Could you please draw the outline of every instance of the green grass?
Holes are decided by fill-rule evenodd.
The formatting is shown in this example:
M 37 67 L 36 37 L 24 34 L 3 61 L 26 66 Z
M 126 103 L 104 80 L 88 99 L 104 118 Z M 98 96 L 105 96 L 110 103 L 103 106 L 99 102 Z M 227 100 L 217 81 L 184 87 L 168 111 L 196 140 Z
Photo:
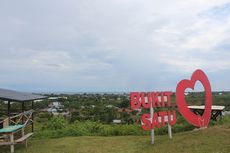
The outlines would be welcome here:
M 230 153 L 230 125 L 224 125 L 222 126 L 217 126 L 206 129 L 199 130 L 195 131 L 185 132 L 175 134 L 172 139 L 168 139 L 167 135 L 155 137 L 155 144 L 151 145 L 149 142 L 149 136 L 118 136 L 110 137 L 92 136 L 70 137 L 61 138 L 55 139 L 30 139 L 28 145 L 27 149 L 22 145 L 16 145 L 16 153 L 142 153 L 205 153 Z M 9 146 L 0 147 L 0 152 L 3 153 L 9 152 Z

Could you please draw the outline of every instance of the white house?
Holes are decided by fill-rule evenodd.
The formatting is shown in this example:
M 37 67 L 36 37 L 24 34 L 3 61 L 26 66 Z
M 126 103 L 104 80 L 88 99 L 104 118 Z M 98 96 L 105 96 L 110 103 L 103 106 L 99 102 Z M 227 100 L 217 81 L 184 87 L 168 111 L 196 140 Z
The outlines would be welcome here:
M 120 124 L 121 122 L 122 121 L 118 119 L 114 119 L 113 122 L 115 124 Z
M 53 108 L 57 108 L 58 109 L 63 107 L 63 106 L 60 102 L 56 101 L 51 103 L 50 102 L 49 107 Z

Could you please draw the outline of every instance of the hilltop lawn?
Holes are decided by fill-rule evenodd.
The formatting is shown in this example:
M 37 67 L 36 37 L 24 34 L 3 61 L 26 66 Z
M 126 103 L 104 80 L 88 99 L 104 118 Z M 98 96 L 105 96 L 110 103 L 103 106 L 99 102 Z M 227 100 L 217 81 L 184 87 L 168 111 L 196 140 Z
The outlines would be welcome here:
M 29 140 L 29 144 L 27 149 L 22 145 L 16 145 L 16 153 L 142 153 L 205 153 L 230 153 L 230 125 L 225 125 L 223 126 L 218 126 L 206 129 L 194 131 L 179 133 L 175 134 L 171 140 L 166 135 L 162 136 L 156 136 L 155 138 L 156 140 L 154 145 L 150 145 L 149 140 L 149 136 L 121 136 L 107 137 L 91 136 L 73 137 L 69 137 L 54 139 L 33 139 Z M 5 153 L 9 152 L 9 146 L 5 147 L 0 147 L 0 152 Z

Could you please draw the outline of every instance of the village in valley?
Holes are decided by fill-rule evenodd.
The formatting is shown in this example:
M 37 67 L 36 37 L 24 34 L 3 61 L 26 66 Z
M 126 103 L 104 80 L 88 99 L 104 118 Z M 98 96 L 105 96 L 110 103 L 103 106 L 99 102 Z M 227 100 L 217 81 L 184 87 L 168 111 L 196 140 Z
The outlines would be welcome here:
M 141 109 L 133 111 L 130 107 L 130 102 L 129 93 L 82 93 L 80 94 L 45 94 L 48 98 L 43 100 L 39 100 L 35 101 L 35 107 L 37 107 L 37 111 L 41 114 L 49 114 L 52 116 L 62 116 L 72 122 L 76 120 L 81 121 L 85 121 L 89 120 L 93 121 L 97 121 L 108 124 L 124 124 L 139 123 L 138 114 L 141 114 Z
M 138 109 L 134 110 L 130 108 L 130 94 L 125 92 L 121 93 L 88 93 L 66 94 L 43 94 L 47 98 L 34 101 L 34 108 L 36 111 L 36 118 L 41 118 L 47 115 L 51 117 L 62 116 L 70 122 L 79 121 L 93 121 L 100 122 L 106 124 L 127 124 L 140 123 L 140 115 L 146 112 L 146 110 Z M 224 107 L 222 114 L 223 115 L 229 114 L 230 106 L 229 102 L 230 100 L 230 92 L 213 92 L 213 105 L 223 105 Z M 204 99 L 203 93 L 189 93 L 185 93 L 187 99 L 193 99 L 193 101 L 187 101 L 191 104 L 196 105 L 203 105 L 199 102 Z M 17 103 L 13 103 L 11 109 L 12 113 L 20 112 L 20 107 Z M 1 101 L 1 106 L 2 110 L 7 109 L 7 104 Z M 172 96 L 172 103 L 176 104 L 175 103 L 175 92 Z M 1 111 L 1 112 L 4 117 L 4 111 Z

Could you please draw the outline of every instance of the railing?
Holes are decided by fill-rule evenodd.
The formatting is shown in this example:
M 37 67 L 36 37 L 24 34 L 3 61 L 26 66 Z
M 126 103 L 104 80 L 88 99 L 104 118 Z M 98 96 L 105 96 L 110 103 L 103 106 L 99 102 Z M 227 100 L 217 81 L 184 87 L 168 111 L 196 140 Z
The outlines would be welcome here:
M 34 110 L 28 110 L 30 111 L 25 111 L 16 115 L 9 117 L 5 118 L 4 120 L 0 121 L 0 125 L 3 125 L 3 128 L 8 126 L 11 125 L 16 125 L 20 123 L 20 122 L 25 126 L 31 123 L 33 123 L 33 119 L 32 117 Z M 24 121 L 25 118 L 25 123 Z

